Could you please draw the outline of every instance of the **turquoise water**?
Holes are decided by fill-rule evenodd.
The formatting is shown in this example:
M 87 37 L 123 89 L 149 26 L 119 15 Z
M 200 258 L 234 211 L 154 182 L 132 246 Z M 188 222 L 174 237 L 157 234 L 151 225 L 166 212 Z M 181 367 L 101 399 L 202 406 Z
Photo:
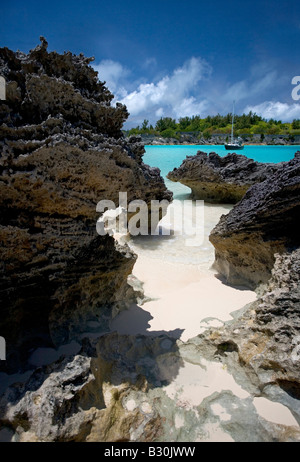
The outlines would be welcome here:
M 146 152 L 144 156 L 144 162 L 153 167 L 155 166 L 160 168 L 162 176 L 165 176 L 171 170 L 176 167 L 179 167 L 187 155 L 195 155 L 200 150 L 208 153 L 215 152 L 221 156 L 225 156 L 230 151 L 226 151 L 223 145 L 181 145 L 153 146 L 147 145 L 145 148 Z M 283 161 L 288 161 L 292 159 L 296 151 L 300 150 L 300 145 L 286 146 L 260 146 L 246 145 L 242 151 L 238 152 L 238 154 L 242 154 L 259 162 L 268 162 L 277 163 Z
M 208 153 L 215 152 L 221 156 L 227 155 L 230 151 L 226 151 L 223 145 L 171 145 L 159 146 L 145 145 L 145 153 L 143 158 L 144 162 L 152 167 L 157 167 L 161 170 L 161 174 L 165 181 L 167 188 L 173 192 L 173 198 L 183 200 L 188 198 L 191 189 L 179 183 L 172 182 L 166 178 L 167 174 L 176 167 L 179 167 L 186 156 L 195 155 L 200 150 Z M 300 149 L 300 145 L 286 146 L 260 146 L 246 145 L 243 150 L 237 153 L 246 156 L 259 162 L 270 163 L 276 163 L 291 160 L 296 152 Z
M 177 264 L 195 264 L 202 270 L 208 270 L 214 261 L 214 249 L 209 240 L 209 233 L 218 222 L 222 214 L 226 214 L 232 209 L 232 204 L 216 204 L 204 203 L 203 240 L 195 247 L 186 246 L 186 233 L 178 234 L 172 233 L 166 236 L 159 235 L 155 236 L 137 236 L 130 239 L 130 245 L 137 254 L 173 262 Z M 180 202 L 190 198 L 190 188 L 178 182 L 172 182 L 166 178 L 168 172 L 179 166 L 187 155 L 194 155 L 200 150 L 208 153 L 214 151 L 224 157 L 228 152 L 222 145 L 168 145 L 166 146 L 145 146 L 144 162 L 149 165 L 160 169 L 167 188 L 173 192 L 174 203 L 172 203 L 174 216 L 181 211 Z M 242 154 L 261 162 L 274 162 L 287 161 L 293 158 L 296 151 L 300 149 L 300 146 L 246 146 Z M 175 230 L 171 212 L 161 222 L 161 226 Z M 195 211 L 198 206 L 193 200 L 193 208 L 189 216 L 185 216 L 185 220 L 190 220 L 194 225 Z

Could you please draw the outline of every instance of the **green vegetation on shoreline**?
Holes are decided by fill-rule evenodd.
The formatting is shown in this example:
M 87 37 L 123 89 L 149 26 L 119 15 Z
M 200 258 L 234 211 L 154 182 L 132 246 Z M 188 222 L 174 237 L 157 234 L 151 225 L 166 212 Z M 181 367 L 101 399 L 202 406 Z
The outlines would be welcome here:
M 187 133 L 192 134 L 200 138 L 208 139 L 213 135 L 226 135 L 230 136 L 231 132 L 232 113 L 228 113 L 227 115 L 223 116 L 219 114 L 215 116 L 209 116 L 202 118 L 198 115 L 190 117 L 186 117 L 180 118 L 177 123 L 176 120 L 169 117 L 162 117 L 156 122 L 155 126 L 149 125 L 149 121 L 145 119 L 141 126 L 126 131 L 126 136 L 135 135 L 148 135 L 161 136 L 165 138 L 170 138 L 179 139 L 181 133 Z M 250 111 L 248 114 L 236 115 L 234 121 L 234 132 L 235 136 L 260 134 L 262 141 L 265 135 L 288 135 L 292 139 L 294 135 L 300 135 L 300 119 L 295 119 L 291 122 L 285 123 L 279 120 L 271 119 L 267 120 L 256 114 Z

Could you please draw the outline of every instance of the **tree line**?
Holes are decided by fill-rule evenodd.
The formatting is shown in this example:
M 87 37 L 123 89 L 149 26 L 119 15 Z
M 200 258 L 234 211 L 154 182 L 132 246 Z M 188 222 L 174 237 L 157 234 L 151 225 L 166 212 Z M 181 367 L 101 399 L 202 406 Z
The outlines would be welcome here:
M 141 126 L 133 128 L 126 132 L 126 135 L 146 134 L 162 136 L 168 138 L 179 138 L 180 134 L 185 133 L 191 133 L 199 137 L 208 138 L 215 134 L 231 134 L 232 114 L 230 113 L 223 116 L 219 114 L 202 118 L 198 115 L 190 117 L 188 116 L 179 118 L 178 122 L 174 119 L 170 117 L 162 117 L 156 121 L 155 125 L 149 124 L 149 120 L 144 120 Z M 234 132 L 235 136 L 240 136 L 244 134 L 279 135 L 300 135 L 300 119 L 294 119 L 292 122 L 284 123 L 280 120 L 271 119 L 267 120 L 256 114 L 250 111 L 249 114 L 235 115 L 234 120 Z

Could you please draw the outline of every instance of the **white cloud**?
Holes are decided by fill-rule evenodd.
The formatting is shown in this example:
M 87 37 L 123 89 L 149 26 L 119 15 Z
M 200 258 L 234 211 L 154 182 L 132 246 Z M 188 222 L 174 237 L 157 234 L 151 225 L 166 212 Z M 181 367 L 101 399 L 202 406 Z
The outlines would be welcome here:
M 120 102 L 126 105 L 130 114 L 126 126 L 136 126 L 146 119 L 153 124 L 161 117 L 166 116 L 178 119 L 185 116 L 199 115 L 204 116 L 215 114 L 219 112 L 223 114 L 231 111 L 232 101 L 236 100 L 236 109 L 239 113 L 253 111 L 267 119 L 274 118 L 284 121 L 289 121 L 295 118 L 300 118 L 300 105 L 270 101 L 275 93 L 280 101 L 281 89 L 286 87 L 286 81 L 285 74 L 274 69 L 273 63 L 268 62 L 258 63 L 251 67 L 246 77 L 235 82 L 226 83 L 224 76 L 216 76 L 211 80 L 212 68 L 208 63 L 199 57 L 191 57 L 185 63 L 168 74 L 161 74 L 155 79 L 145 79 L 144 75 L 149 72 L 151 74 L 157 63 L 155 58 L 150 57 L 140 64 L 140 69 L 130 70 L 119 62 L 107 59 L 93 66 L 98 72 L 100 81 L 105 81 L 108 88 L 115 96 L 113 103 Z
M 103 60 L 98 64 L 93 65 L 93 67 L 98 73 L 98 77 L 100 81 L 105 81 L 108 88 L 112 93 L 117 92 L 119 96 L 120 94 L 124 96 L 127 93 L 122 83 L 126 77 L 130 74 L 130 71 L 120 63 L 112 60 Z
M 204 106 L 200 100 L 199 103 L 192 94 L 195 90 L 199 81 L 204 79 L 210 74 L 211 70 L 210 66 L 204 61 L 199 58 L 193 57 L 185 62 L 183 66 L 174 70 L 172 74 L 163 77 L 157 83 L 153 83 L 140 84 L 137 89 L 127 94 L 120 102 L 126 105 L 131 115 L 136 116 L 143 112 L 150 111 L 154 113 L 168 113 L 173 116 L 180 117 L 184 115 L 191 115 L 190 110 L 198 112 Z
M 142 67 L 146 69 L 151 68 L 155 68 L 157 65 L 157 60 L 153 57 L 149 58 L 147 58 L 144 62 L 142 66 Z
M 235 83 L 228 88 L 224 95 L 222 99 L 226 101 L 234 101 L 232 100 L 240 101 L 244 99 L 258 96 L 262 94 L 267 90 L 273 88 L 276 81 L 278 77 L 276 71 L 272 70 L 268 72 L 263 76 L 259 73 L 253 69 L 248 79 L 242 80 Z
M 201 114 L 206 113 L 209 108 L 209 104 L 207 100 L 202 100 L 198 101 L 195 97 L 191 96 L 192 97 L 185 98 L 182 100 L 178 101 L 176 105 L 174 105 L 174 111 L 177 118 L 181 117 Z
M 244 110 L 245 114 L 251 111 L 261 116 L 266 119 L 274 118 L 273 119 L 281 120 L 285 122 L 300 118 L 300 104 L 295 103 L 291 104 L 283 103 L 281 102 L 266 101 L 262 103 L 254 106 L 248 105 Z
M 156 117 L 160 118 L 164 115 L 164 111 L 162 107 L 158 108 L 155 112 Z

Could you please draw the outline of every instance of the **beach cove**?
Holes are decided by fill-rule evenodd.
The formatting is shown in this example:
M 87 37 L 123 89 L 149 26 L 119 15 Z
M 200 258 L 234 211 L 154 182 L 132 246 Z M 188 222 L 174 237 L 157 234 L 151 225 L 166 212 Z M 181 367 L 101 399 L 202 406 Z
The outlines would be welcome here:
M 242 157 L 232 153 L 221 161 L 227 153 L 222 146 L 146 146 L 146 153 L 139 137 L 124 138 L 121 130 L 129 112 L 124 105 L 110 106 L 112 96 L 87 64 L 92 59 L 70 54 L 47 53 L 47 40 L 41 36 L 41 44 L 27 55 L 1 50 L 5 71 L 11 78 L 11 92 L 3 113 L 3 165 L 12 166 L 2 171 L 2 265 L 5 269 L 0 298 L 5 313 L 1 320 L 1 334 L 6 343 L 5 360 L 0 363 L 0 441 L 173 442 L 228 441 L 300 441 L 299 375 L 297 367 L 300 349 L 298 329 L 299 271 L 300 252 L 296 225 L 299 213 L 299 146 L 245 146 Z M 190 200 L 190 189 L 182 185 L 182 178 L 166 179 L 168 173 L 180 165 L 187 156 L 183 166 L 193 165 L 197 183 L 199 168 L 223 164 L 228 177 L 240 181 L 239 172 L 243 171 L 247 181 L 263 178 L 247 175 L 257 169 L 245 156 L 263 162 L 278 162 L 278 168 L 264 169 L 265 180 L 253 185 L 238 203 L 216 199 L 214 204 Z M 103 199 L 115 204 L 120 192 L 126 192 L 129 204 L 138 198 L 152 213 L 152 201 L 166 200 L 169 205 L 157 235 L 114 236 L 96 233 L 99 215 L 96 205 Z M 246 284 L 257 274 L 257 264 L 266 269 L 263 281 L 269 283 L 259 294 L 255 284 Z M 225 268 L 237 268 L 238 277 L 244 273 L 243 285 L 229 280 Z M 296 251 L 282 253 L 289 241 L 295 244 Z M 220 256 L 223 267 L 211 268 Z M 216 178 L 221 178 L 212 171 L 212 185 L 216 185 Z M 279 253 L 274 262 L 274 242 Z M 192 237 L 188 231 L 192 228 L 198 232 Z M 226 232 L 226 221 L 234 227 Z M 181 207 L 186 200 L 191 207 Z M 260 236 L 270 236 L 266 242 Z
M 186 245 L 187 236 L 183 235 L 147 236 L 138 236 L 130 239 L 127 243 L 138 256 L 133 272 L 134 276 L 143 283 L 143 289 L 146 295 L 150 300 L 142 307 L 154 317 L 150 321 L 149 332 L 164 330 L 184 329 L 180 340 L 186 340 L 202 332 L 205 327 L 218 326 L 232 318 L 231 313 L 242 308 L 256 298 L 255 293 L 244 288 L 231 287 L 222 283 L 217 274 L 212 268 L 214 260 L 214 249 L 208 238 L 211 231 L 218 222 L 221 216 L 228 213 L 233 206 L 229 204 L 214 204 L 204 203 L 204 233 L 198 245 L 190 246 Z M 174 168 L 179 166 L 186 156 L 194 155 L 200 150 L 204 152 L 215 152 L 223 157 L 227 154 L 223 146 L 197 146 L 146 146 L 143 161 L 153 167 L 159 167 L 167 188 L 173 192 L 173 198 L 176 202 L 188 200 L 190 196 L 190 188 L 179 183 L 175 183 L 167 179 L 166 175 Z M 300 146 L 246 146 L 242 154 L 261 162 L 273 162 L 290 161 Z M 136 308 L 132 308 L 132 319 L 127 311 L 120 314 L 118 318 L 113 321 L 112 328 L 121 333 L 135 334 L 140 332 Z M 170 226 L 170 210 L 161 222 L 161 226 Z M 191 216 L 191 220 L 196 219 Z
M 242 287 L 235 287 L 225 284 L 212 267 L 214 260 L 214 249 L 208 238 L 211 231 L 218 222 L 222 214 L 227 214 L 233 206 L 225 204 L 219 205 L 206 203 L 204 207 L 204 239 L 198 246 L 190 247 L 185 245 L 185 236 L 138 236 L 129 240 L 128 244 L 138 256 L 133 272 L 134 277 L 141 281 L 146 300 L 141 306 L 134 305 L 114 318 L 110 328 L 123 335 L 141 335 L 159 336 L 164 332 L 179 342 L 183 363 L 177 374 L 163 390 L 169 398 L 179 406 L 179 411 L 175 416 L 175 429 L 168 433 L 168 437 L 186 441 L 242 441 L 259 441 L 260 437 L 252 427 L 263 422 L 270 432 L 275 425 L 285 425 L 293 429 L 300 428 L 289 408 L 276 400 L 272 401 L 264 397 L 254 398 L 246 381 L 242 379 L 237 381 L 221 363 L 200 358 L 190 354 L 195 341 L 188 342 L 210 328 L 219 327 L 239 316 L 257 296 L 256 292 Z M 222 146 L 211 147 L 177 146 L 148 146 L 143 160 L 152 166 L 159 167 L 169 189 L 173 191 L 174 199 L 183 201 L 189 197 L 190 189 L 179 183 L 173 183 L 165 178 L 166 174 L 175 167 L 179 166 L 185 155 L 194 155 L 199 149 L 207 152 L 216 151 L 222 156 L 227 154 Z M 294 157 L 295 147 L 252 147 L 247 146 L 242 154 L 250 154 L 255 160 L 272 162 L 287 161 Z M 201 424 L 197 423 L 198 433 L 191 430 L 191 410 L 197 415 L 199 408 L 208 409 L 209 417 Z M 236 409 L 240 407 L 243 417 L 239 417 L 242 430 L 238 432 L 226 431 L 226 424 L 235 420 Z M 168 213 L 160 223 L 169 226 L 170 217 Z M 183 417 L 180 410 L 188 411 L 189 417 Z M 253 435 L 247 435 L 247 427 L 251 429 Z M 137 406 L 136 398 L 132 398 L 132 403 Z

